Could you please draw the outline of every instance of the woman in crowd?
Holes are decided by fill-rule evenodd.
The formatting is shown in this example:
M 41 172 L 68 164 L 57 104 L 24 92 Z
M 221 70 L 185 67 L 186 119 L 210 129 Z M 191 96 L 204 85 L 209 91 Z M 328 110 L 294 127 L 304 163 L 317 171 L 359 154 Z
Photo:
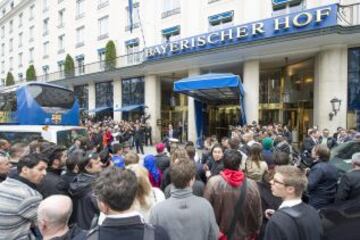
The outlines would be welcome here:
M 223 148 L 221 144 L 215 144 L 212 148 L 210 153 L 210 157 L 207 162 L 204 166 L 204 169 L 208 178 L 212 176 L 217 175 L 223 170 L 223 160 L 224 152 Z
M 247 160 L 245 166 L 245 168 L 246 176 L 256 181 L 261 181 L 264 175 L 268 170 L 268 168 L 267 163 L 263 161 L 261 155 L 262 151 L 262 147 L 260 143 L 255 143 L 251 145 L 250 150 L 250 156 Z
M 152 155 L 146 155 L 144 159 L 144 167 L 148 170 L 150 183 L 154 187 L 158 187 L 159 189 L 161 182 L 161 173 L 159 169 L 157 168 L 156 163 L 156 158 Z

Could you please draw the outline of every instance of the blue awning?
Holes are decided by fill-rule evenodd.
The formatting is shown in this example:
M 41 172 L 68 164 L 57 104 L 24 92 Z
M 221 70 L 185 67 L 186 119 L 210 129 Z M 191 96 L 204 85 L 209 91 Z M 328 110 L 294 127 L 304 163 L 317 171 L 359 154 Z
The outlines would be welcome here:
M 209 23 L 213 25 L 217 24 L 221 22 L 231 21 L 233 17 L 234 13 L 234 11 L 227 11 L 229 12 L 224 12 L 216 15 L 210 16 L 208 17 L 209 21 Z
M 105 107 L 100 107 L 93 109 L 87 111 L 87 112 L 92 113 L 98 113 L 103 111 L 112 110 L 113 108 L 114 107 L 110 107 L 104 106 Z
M 141 108 L 145 107 L 144 104 L 137 104 L 133 105 L 130 105 L 120 108 L 114 110 L 114 112 L 128 112 L 140 109 Z
M 242 84 L 238 75 L 230 74 L 205 74 L 187 78 L 174 82 L 174 91 L 176 92 L 183 93 L 201 101 L 206 102 L 227 102 L 239 99 L 240 95 L 243 96 L 244 92 L 243 89 Z
M 176 26 L 164 29 L 160 32 L 162 32 L 162 35 L 166 36 L 179 34 L 180 32 L 180 26 L 178 25 Z

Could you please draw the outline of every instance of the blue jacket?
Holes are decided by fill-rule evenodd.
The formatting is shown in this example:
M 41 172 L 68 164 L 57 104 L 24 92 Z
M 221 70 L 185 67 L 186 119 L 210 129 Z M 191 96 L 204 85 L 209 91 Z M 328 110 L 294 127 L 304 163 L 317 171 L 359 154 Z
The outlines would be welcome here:
M 125 162 L 124 158 L 120 155 L 113 155 L 112 157 L 112 161 L 116 167 L 123 168 L 125 168 Z
M 310 170 L 308 178 L 308 182 L 309 204 L 318 209 L 322 208 L 334 202 L 336 191 L 338 178 L 338 174 L 337 170 L 334 166 L 327 162 L 323 161 L 319 161 L 314 163 Z

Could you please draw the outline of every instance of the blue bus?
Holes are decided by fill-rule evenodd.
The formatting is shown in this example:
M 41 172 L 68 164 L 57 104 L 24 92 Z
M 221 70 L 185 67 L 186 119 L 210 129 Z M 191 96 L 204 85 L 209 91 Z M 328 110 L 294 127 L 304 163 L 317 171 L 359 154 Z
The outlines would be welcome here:
M 80 118 L 78 101 L 74 95 L 73 91 L 67 89 L 56 85 L 44 83 L 28 83 L 24 84 L 7 87 L 0 90 L 0 124 L 34 125 L 67 125 L 78 126 Z

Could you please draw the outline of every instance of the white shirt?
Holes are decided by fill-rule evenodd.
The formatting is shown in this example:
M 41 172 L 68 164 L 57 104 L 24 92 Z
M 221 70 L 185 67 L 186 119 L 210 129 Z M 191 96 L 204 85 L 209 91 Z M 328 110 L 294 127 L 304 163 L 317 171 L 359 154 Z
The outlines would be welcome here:
M 302 203 L 302 200 L 300 199 L 294 199 L 292 200 L 284 200 L 280 206 L 279 205 L 279 209 L 286 207 L 292 207 L 301 203 Z

